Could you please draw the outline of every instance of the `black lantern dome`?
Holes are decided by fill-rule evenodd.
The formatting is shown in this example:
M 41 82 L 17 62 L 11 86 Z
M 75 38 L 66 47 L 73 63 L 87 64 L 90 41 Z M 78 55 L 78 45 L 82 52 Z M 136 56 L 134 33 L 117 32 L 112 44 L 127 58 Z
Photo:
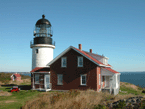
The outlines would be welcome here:
M 34 44 L 52 44 L 52 37 L 51 39 L 52 35 L 51 24 L 46 18 L 45 20 L 45 15 L 42 15 L 42 19 L 40 19 L 36 22 L 35 26 L 34 35 L 35 36 L 34 40 Z
M 49 27 L 51 27 L 51 23 L 46 19 L 45 20 L 45 15 L 42 15 L 42 19 L 40 19 L 36 22 L 36 26 L 39 27 L 41 25 L 45 25 Z

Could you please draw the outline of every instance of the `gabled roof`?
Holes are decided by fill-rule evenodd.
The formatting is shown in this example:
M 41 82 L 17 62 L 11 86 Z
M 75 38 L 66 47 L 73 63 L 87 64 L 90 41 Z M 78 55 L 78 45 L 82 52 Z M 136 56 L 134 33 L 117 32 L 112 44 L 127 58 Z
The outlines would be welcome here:
M 36 67 L 31 71 L 29 72 L 49 72 L 50 70 L 50 68 L 48 67 Z
M 109 65 L 104 65 L 104 64 L 93 57 L 85 52 L 85 51 L 80 50 L 72 46 L 69 47 L 65 50 L 63 52 L 50 62 L 47 64 L 50 65 L 54 63 L 54 62 L 66 53 L 70 50 L 72 49 L 79 53 L 88 59 L 92 62 L 99 66 L 110 67 L 112 66 L 108 64 Z
M 90 55 L 95 58 L 95 57 L 99 57 L 108 59 L 110 58 L 105 57 L 105 56 L 92 53 L 85 51 L 84 52 Z
M 16 73 L 17 74 L 12 74 L 11 77 L 15 75 L 17 77 L 21 77 L 21 75 Z

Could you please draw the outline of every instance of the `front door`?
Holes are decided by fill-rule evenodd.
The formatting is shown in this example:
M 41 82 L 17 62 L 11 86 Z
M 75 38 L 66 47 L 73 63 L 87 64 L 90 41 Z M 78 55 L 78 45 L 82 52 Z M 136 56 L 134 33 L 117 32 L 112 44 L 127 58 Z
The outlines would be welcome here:
M 50 89 L 50 75 L 45 75 L 45 87 L 46 89 Z

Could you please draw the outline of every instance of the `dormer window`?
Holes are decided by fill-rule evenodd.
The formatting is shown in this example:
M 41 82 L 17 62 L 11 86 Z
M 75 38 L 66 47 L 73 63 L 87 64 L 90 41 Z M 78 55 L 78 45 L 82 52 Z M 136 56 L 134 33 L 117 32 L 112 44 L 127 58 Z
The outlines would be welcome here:
M 66 67 L 67 65 L 67 58 L 66 57 L 62 57 L 61 60 L 61 67 Z
M 78 57 L 78 67 L 83 67 L 83 57 Z

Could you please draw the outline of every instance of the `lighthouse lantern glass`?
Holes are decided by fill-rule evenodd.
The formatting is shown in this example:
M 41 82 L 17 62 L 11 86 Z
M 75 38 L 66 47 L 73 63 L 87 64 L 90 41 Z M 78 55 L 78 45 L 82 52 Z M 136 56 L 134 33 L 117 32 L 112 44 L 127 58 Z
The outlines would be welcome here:
M 36 30 L 35 37 L 51 37 L 51 26 L 46 24 L 43 24 L 35 26 L 35 32 Z

